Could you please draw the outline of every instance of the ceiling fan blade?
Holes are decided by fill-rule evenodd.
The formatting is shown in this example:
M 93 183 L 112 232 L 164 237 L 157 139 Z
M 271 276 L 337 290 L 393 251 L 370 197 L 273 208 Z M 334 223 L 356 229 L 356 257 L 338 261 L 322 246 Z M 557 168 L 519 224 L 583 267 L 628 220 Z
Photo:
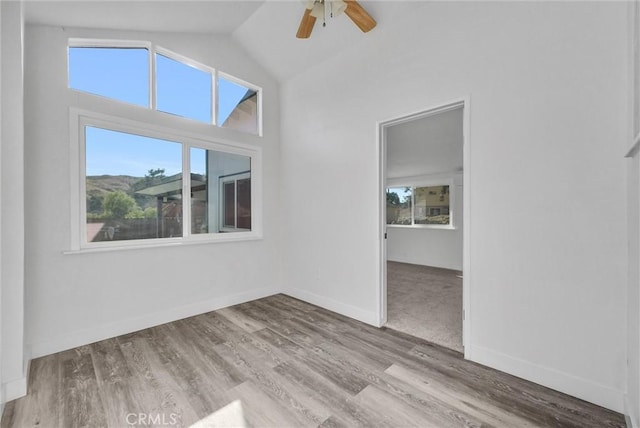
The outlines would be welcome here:
M 347 7 L 345 13 L 354 23 L 360 30 L 364 32 L 368 32 L 376 26 L 376 22 L 360 5 L 356 0 L 343 0 L 347 3 Z
M 298 38 L 305 39 L 310 37 L 313 28 L 316 21 L 315 17 L 311 15 L 311 9 L 305 9 L 305 11 L 299 26 L 296 36 Z

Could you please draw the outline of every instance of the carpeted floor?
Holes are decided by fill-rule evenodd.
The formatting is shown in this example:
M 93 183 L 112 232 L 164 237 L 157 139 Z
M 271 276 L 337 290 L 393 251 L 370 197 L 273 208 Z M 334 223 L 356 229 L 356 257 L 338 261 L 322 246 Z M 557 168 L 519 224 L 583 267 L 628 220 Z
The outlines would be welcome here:
M 387 327 L 415 336 L 463 353 L 462 342 L 462 280 L 460 271 L 388 261 L 387 266 Z

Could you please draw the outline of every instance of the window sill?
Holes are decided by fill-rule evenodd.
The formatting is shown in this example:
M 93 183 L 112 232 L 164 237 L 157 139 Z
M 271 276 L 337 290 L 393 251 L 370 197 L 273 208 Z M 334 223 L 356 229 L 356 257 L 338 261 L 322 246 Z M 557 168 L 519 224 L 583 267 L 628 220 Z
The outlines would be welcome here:
M 385 225 L 387 228 L 410 229 L 415 229 L 422 230 L 424 229 L 429 230 L 433 229 L 440 230 L 456 230 L 457 228 L 452 225 L 444 225 L 424 224 L 408 225 L 390 224 Z
M 120 242 L 114 243 L 108 243 L 105 245 L 94 245 L 82 248 L 64 251 L 61 253 L 64 255 L 72 255 L 107 252 L 116 252 L 130 250 L 137 250 L 155 248 L 165 248 L 212 244 L 252 241 L 263 240 L 262 235 L 246 233 L 247 236 L 236 236 L 234 232 L 233 236 L 217 236 L 220 235 L 232 235 L 230 234 L 216 234 L 215 238 L 208 237 L 206 238 L 194 238 L 188 239 L 178 238 L 174 239 L 168 238 L 160 242 L 155 242 L 149 243 L 138 241 L 125 244 Z

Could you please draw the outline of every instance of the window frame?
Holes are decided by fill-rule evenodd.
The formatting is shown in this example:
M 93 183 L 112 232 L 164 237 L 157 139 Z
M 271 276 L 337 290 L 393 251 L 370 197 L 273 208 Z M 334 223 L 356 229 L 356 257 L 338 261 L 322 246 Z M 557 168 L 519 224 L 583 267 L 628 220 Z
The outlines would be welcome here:
M 263 238 L 262 231 L 262 148 L 229 141 L 175 128 L 167 128 L 160 125 L 132 120 L 78 108 L 71 107 L 69 115 L 70 119 L 70 143 L 71 163 L 70 167 L 71 207 L 70 215 L 71 229 L 71 250 L 65 253 L 72 253 L 115 250 L 235 241 L 258 240 Z M 176 142 L 182 144 L 182 187 L 183 237 L 128 240 L 104 242 L 87 242 L 85 128 L 88 126 Z M 183 177 L 190 177 L 190 151 L 191 147 L 206 150 L 216 151 L 250 157 L 251 166 L 251 201 L 252 221 L 251 230 L 243 230 L 237 233 L 212 233 L 194 234 L 191 230 L 191 211 L 190 180 Z
M 455 180 L 452 178 L 442 178 L 444 179 L 420 180 L 414 181 L 407 179 L 400 179 L 388 180 L 385 186 L 385 192 L 391 188 L 399 188 L 406 187 L 411 188 L 411 204 L 410 208 L 412 224 L 408 225 L 398 224 L 386 224 L 386 227 L 397 228 L 420 229 L 430 229 L 453 230 L 457 228 L 456 224 L 455 189 Z M 435 224 L 415 224 L 415 189 L 422 187 L 437 187 L 439 186 L 449 186 L 449 224 L 445 225 Z M 386 204 L 385 211 L 386 213 Z
M 243 172 L 225 176 L 219 177 L 219 195 L 221 195 L 220 201 L 225 201 L 218 206 L 219 213 L 218 217 L 219 221 L 218 228 L 221 232 L 243 232 L 251 230 L 238 227 L 238 181 L 248 179 L 250 179 L 252 185 L 252 174 L 250 170 L 249 172 Z M 234 183 L 234 226 L 232 227 L 226 224 L 225 213 L 226 203 L 224 187 L 229 183 Z M 252 218 L 253 216 L 253 209 L 252 211 Z
M 215 91 L 218 95 L 218 86 L 219 78 L 227 80 L 238 85 L 240 85 L 257 92 L 257 133 L 255 134 L 245 133 L 251 135 L 263 136 L 262 93 L 262 88 L 227 73 L 217 70 L 215 80 Z M 219 100 L 216 95 L 215 102 L 215 120 L 217 120 L 218 104 Z M 229 128 L 223 128 L 221 124 L 216 125 L 222 129 L 231 129 Z
M 69 38 L 67 45 L 67 88 L 76 93 L 86 94 L 130 106 L 134 106 L 140 108 L 155 110 L 154 103 L 155 94 L 154 92 L 155 82 L 153 46 L 151 42 L 138 40 L 93 39 L 81 38 Z M 70 75 L 69 48 L 110 48 L 119 49 L 136 48 L 147 49 L 149 53 L 148 60 L 148 85 L 149 97 L 147 106 L 142 106 L 118 99 L 77 89 L 71 87 L 69 81 Z
M 208 125 L 241 133 L 247 135 L 263 136 L 263 89 L 259 86 L 222 71 L 160 46 L 149 41 L 136 40 L 103 39 L 81 38 L 69 38 L 67 45 L 67 88 L 76 93 L 104 99 L 120 104 L 153 111 L 160 114 L 179 118 L 191 122 Z M 137 48 L 147 49 L 149 53 L 148 63 L 149 83 L 149 98 L 147 106 L 138 105 L 114 98 L 69 87 L 69 76 L 70 66 L 68 52 L 70 48 L 84 48 L 112 48 L 116 49 Z M 186 65 L 211 74 L 212 81 L 211 90 L 212 103 L 211 108 L 211 117 L 209 122 L 204 122 L 194 119 L 165 112 L 157 109 L 156 58 L 156 53 Z M 223 127 L 217 123 L 218 103 L 218 81 L 219 77 L 257 92 L 257 130 L 255 134 Z
M 217 106 L 217 70 L 213 68 L 198 62 L 192 59 L 159 46 L 153 45 L 153 49 L 149 51 L 152 57 L 151 62 L 153 66 L 150 72 L 151 76 L 153 92 L 152 99 L 152 110 L 164 114 L 175 116 L 174 114 L 158 110 L 157 101 L 158 95 L 156 64 L 156 55 L 161 55 L 178 62 L 203 72 L 211 74 L 211 115 L 208 124 L 218 126 L 216 122 Z M 190 118 L 177 115 L 180 117 L 200 123 L 207 123 Z

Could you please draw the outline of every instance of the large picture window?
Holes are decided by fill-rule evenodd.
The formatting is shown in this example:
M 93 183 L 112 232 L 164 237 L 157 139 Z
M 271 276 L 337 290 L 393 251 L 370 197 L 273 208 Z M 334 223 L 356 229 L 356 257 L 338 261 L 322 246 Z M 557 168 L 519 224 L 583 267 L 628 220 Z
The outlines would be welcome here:
M 179 242 L 257 238 L 260 234 L 258 194 L 260 186 L 255 178 L 260 166 L 260 150 L 256 148 L 231 146 L 204 139 L 196 139 L 191 135 L 182 135 L 174 130 L 162 130 L 155 127 L 90 113 L 72 111 L 72 125 L 77 131 L 79 182 L 78 194 L 83 195 L 78 202 L 78 234 L 75 246 L 76 250 L 137 245 L 154 245 L 165 242 Z
M 402 186 L 388 187 L 386 191 L 387 207 L 386 211 L 387 225 L 404 226 L 435 227 L 453 227 L 452 217 L 451 196 L 452 185 L 448 184 L 430 186 Z

